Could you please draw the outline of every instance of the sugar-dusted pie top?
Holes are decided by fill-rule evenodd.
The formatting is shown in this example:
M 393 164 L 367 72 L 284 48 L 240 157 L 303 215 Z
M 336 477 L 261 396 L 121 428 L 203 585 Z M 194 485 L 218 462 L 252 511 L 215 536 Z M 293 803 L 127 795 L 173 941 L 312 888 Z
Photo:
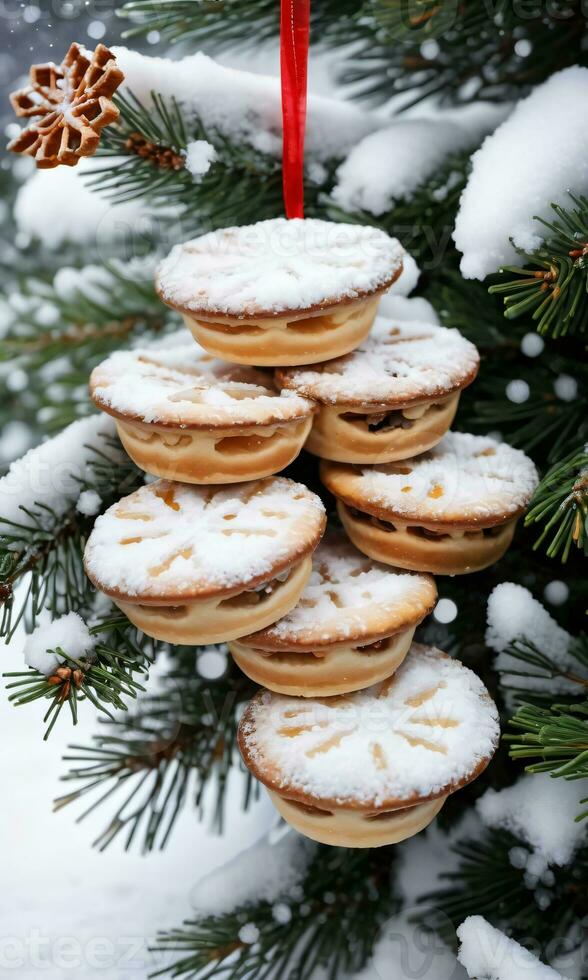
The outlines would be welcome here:
M 371 333 L 365 341 L 351 353 L 333 360 L 309 367 L 277 369 L 276 376 L 281 386 L 325 404 L 342 404 L 366 407 L 399 407 L 434 397 L 442 397 L 464 388 L 474 380 L 479 366 L 479 356 L 475 347 L 456 330 L 419 322 L 395 323 L 384 317 L 378 317 Z
M 470 669 L 435 649 L 414 644 L 403 664 L 392 677 L 363 691 L 322 699 L 300 699 L 261 691 L 249 705 L 240 723 L 239 742 L 246 764 L 263 783 L 290 798 L 319 806 L 344 806 L 361 809 L 388 808 L 413 804 L 448 794 L 475 778 L 485 767 L 495 751 L 500 733 L 497 710 L 481 680 Z
M 296 607 L 282 619 L 269 627 L 241 639 L 242 643 L 269 650 L 308 650 L 337 643 L 372 642 L 418 624 L 432 609 L 436 598 L 436 589 L 432 576 L 395 570 L 365 557 L 341 535 L 333 533 L 321 542 L 313 557 L 313 570 L 309 581 Z
M 321 463 L 321 477 L 328 489 L 350 506 L 385 520 L 395 518 L 420 524 L 464 526 L 491 526 L 520 513 L 526 508 L 538 481 L 537 471 L 532 461 L 522 452 L 492 438 L 449 431 L 433 449 L 409 460 L 372 466 L 362 466 L 325 462 Z
M 96 522 L 86 547 L 85 566 L 91 581 L 102 591 L 113 596 L 146 603 L 161 600 L 183 600 L 228 594 L 257 586 L 290 567 L 314 550 L 324 532 L 325 512 L 319 497 L 302 485 L 282 477 L 271 478 L 227 487 L 199 487 L 160 480 L 144 486 L 108 509 Z
M 94 369 L 90 379 L 90 390 L 93 401 L 101 409 L 112 414 L 145 422 L 187 428 L 216 428 L 270 424 L 308 418 L 314 410 L 312 402 L 292 392 L 280 394 L 275 388 L 271 375 L 253 367 L 234 365 L 211 356 L 193 341 L 170 348 L 147 348 L 116 352 Z
M 156 287 L 163 301 L 174 308 L 208 316 L 223 315 L 242 318 L 265 317 L 325 308 L 384 290 L 397 278 L 401 271 L 404 251 L 399 242 L 377 228 L 355 224 L 343 224 L 313 219 L 291 219 L 278 218 L 259 222 L 253 225 L 220 229 L 174 247 L 160 266 L 156 278 Z

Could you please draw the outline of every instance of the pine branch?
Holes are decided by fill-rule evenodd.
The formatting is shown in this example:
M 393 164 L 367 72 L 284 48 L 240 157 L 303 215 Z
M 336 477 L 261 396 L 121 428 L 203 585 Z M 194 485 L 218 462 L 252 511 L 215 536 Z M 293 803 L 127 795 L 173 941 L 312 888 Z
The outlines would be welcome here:
M 522 705 L 509 723 L 519 733 L 506 737 L 511 744 L 510 754 L 513 759 L 524 759 L 535 758 L 541 760 L 525 767 L 526 771 L 532 773 L 550 772 L 552 776 L 574 780 L 588 777 L 588 700 L 581 704 L 556 704 L 548 708 L 527 704 Z M 588 808 L 576 817 L 578 821 L 588 817 Z M 579 802 L 588 803 L 588 797 Z
M 508 662 L 502 667 L 497 667 L 500 672 L 516 679 L 512 681 L 501 680 L 501 688 L 510 690 L 518 701 L 531 702 L 539 706 L 551 705 L 553 701 L 553 689 L 550 682 L 559 677 L 569 683 L 565 685 L 570 688 L 570 703 L 575 699 L 585 697 L 588 691 L 588 637 L 583 634 L 572 639 L 567 652 L 568 656 L 564 662 L 556 660 L 547 653 L 543 652 L 530 640 L 520 638 L 515 640 L 502 652 L 520 663 L 522 668 L 518 671 Z M 533 687 L 518 685 L 516 677 L 527 680 L 531 678 L 541 680 L 541 684 Z M 572 664 L 577 661 L 577 670 Z
M 588 198 L 569 195 L 575 207 L 569 209 L 557 204 L 550 205 L 558 220 L 550 222 L 534 216 L 549 232 L 544 244 L 533 253 L 517 250 L 529 267 L 505 266 L 499 272 L 505 277 L 508 272 L 517 278 L 490 286 L 489 292 L 504 296 L 505 316 L 511 319 L 531 312 L 539 333 L 560 337 L 570 332 L 583 333 L 588 329 Z
M 523 357 L 513 345 L 496 363 L 487 360 L 475 385 L 466 394 L 463 405 L 471 408 L 467 415 L 465 409 L 462 414 L 468 425 L 486 432 L 497 430 L 513 445 L 531 454 L 535 461 L 555 464 L 566 457 L 570 443 L 588 439 L 588 366 L 580 355 L 574 356 L 574 347 L 566 348 L 565 357 L 556 347 L 536 361 Z M 557 392 L 557 381 L 561 376 L 574 378 L 577 385 L 576 397 L 562 399 Z M 519 386 L 521 381 L 528 386 L 523 401 L 511 398 L 511 385 Z
M 569 65 L 587 63 L 584 47 L 585 19 L 580 3 L 569 4 L 570 16 L 563 18 L 557 6 L 547 6 L 531 16 L 521 17 L 516 4 L 487 5 L 471 0 L 457 4 L 440 3 L 436 0 L 367 0 L 356 22 L 361 30 L 358 45 L 338 76 L 341 83 L 353 85 L 355 94 L 381 103 L 395 97 L 403 110 L 433 96 L 445 103 L 467 103 L 478 100 L 504 101 L 521 97 L 556 71 Z M 344 43 L 345 31 L 332 34 L 333 43 Z M 532 55 L 528 57 L 521 53 L 525 46 Z
M 128 262 L 116 261 L 74 269 L 62 269 L 50 283 L 38 276 L 22 279 L 19 290 L 6 294 L 4 308 L 8 323 L 0 343 L 0 359 L 12 361 L 13 367 L 27 376 L 27 395 L 16 399 L 8 390 L 3 393 L 0 421 L 12 418 L 16 408 L 21 418 L 52 433 L 92 410 L 87 391 L 88 375 L 93 366 L 110 353 L 139 335 L 147 340 L 180 322 L 157 298 L 153 284 L 156 256 L 150 256 Z M 12 383 L 9 374 L 5 383 Z
M 538 523 L 545 523 L 542 532 L 535 544 L 535 548 L 539 548 L 546 540 L 550 539 L 546 549 L 547 554 L 551 559 L 560 556 L 562 562 L 566 563 L 573 545 L 588 555 L 588 453 L 584 445 L 551 468 L 543 478 L 536 490 L 525 522 L 528 526 Z
M 140 36 L 154 30 L 158 31 L 164 40 L 173 43 L 188 43 L 193 47 L 221 50 L 238 43 L 242 46 L 261 43 L 277 36 L 279 32 L 279 5 L 272 0 L 226 0 L 220 8 L 208 3 L 195 3 L 191 0 L 131 0 L 118 11 L 118 15 L 129 20 L 134 26 L 123 33 L 125 38 Z M 335 29 L 341 30 L 341 19 L 352 29 L 351 17 L 363 8 L 360 0 L 319 0 L 310 7 L 312 43 L 324 43 L 326 36 Z
M 83 570 L 83 553 L 87 537 L 95 519 L 84 515 L 76 509 L 77 496 L 86 489 L 97 493 L 105 508 L 143 483 L 143 475 L 121 450 L 118 441 L 113 439 L 88 448 L 90 455 L 86 476 L 74 482 L 79 491 L 63 511 L 57 512 L 45 503 L 21 504 L 22 518 L 17 520 L 0 515 L 0 604 L 3 608 L 0 623 L 0 636 L 9 642 L 23 617 L 30 628 L 34 628 L 40 612 L 45 609 L 55 616 L 74 611 L 89 610 L 94 591 Z M 15 594 L 19 583 L 23 583 L 23 592 Z
M 452 849 L 460 860 L 457 870 L 440 875 L 449 884 L 422 897 L 421 901 L 444 913 L 448 917 L 454 928 L 468 916 L 481 914 L 496 926 L 507 926 L 510 935 L 528 944 L 532 940 L 544 950 L 554 939 L 567 937 L 571 943 L 574 934 L 579 945 L 582 937 L 571 929 L 583 916 L 587 898 L 586 877 L 588 870 L 588 847 L 584 847 L 576 853 L 572 864 L 563 868 L 554 867 L 551 871 L 547 903 L 538 903 L 534 893 L 525 881 L 525 869 L 513 865 L 510 859 L 511 851 L 527 847 L 517 837 L 503 830 L 487 830 L 482 839 L 467 839 L 456 844 Z M 453 930 L 447 926 L 447 939 L 454 941 Z
M 275 157 L 261 152 L 245 142 L 233 143 L 217 130 L 209 130 L 199 118 L 184 111 L 181 104 L 151 92 L 152 105 L 143 105 L 131 94 L 117 97 L 116 101 L 121 113 L 118 125 L 106 129 L 99 154 L 105 161 L 105 166 L 93 173 L 89 186 L 106 194 L 117 203 L 141 197 L 160 209 L 161 220 L 177 222 L 181 217 L 184 235 L 207 228 L 248 223 L 282 214 L 282 183 L 280 163 Z M 209 170 L 196 181 L 186 167 L 186 152 L 189 142 L 203 139 L 215 147 L 216 157 Z M 318 185 L 309 177 L 306 185 L 308 214 L 312 213 L 323 187 L 321 175 Z M 113 157 L 118 158 L 113 163 L 106 160 Z M 330 171 L 325 169 L 325 181 Z
M 266 980 L 270 977 L 289 977 L 296 980 L 309 980 L 316 969 L 322 967 L 331 980 L 360 970 L 369 959 L 381 925 L 399 907 L 390 884 L 390 871 L 395 848 L 358 850 L 322 847 L 318 849 L 294 898 L 290 893 L 282 896 L 292 915 L 286 923 L 274 915 L 274 904 L 264 900 L 244 905 L 229 913 L 201 918 L 185 923 L 184 927 L 160 935 L 153 951 L 162 954 L 179 953 L 179 959 L 151 975 L 157 976 L 209 978 L 224 975 L 234 980 Z
M 77 725 L 79 704 L 86 700 L 92 703 L 97 710 L 112 718 L 111 710 L 127 710 L 126 698 L 135 699 L 143 687 L 136 678 L 137 674 L 146 679 L 155 655 L 155 644 L 140 634 L 122 614 L 115 614 L 89 628 L 90 635 L 99 639 L 91 653 L 81 659 L 70 656 L 67 650 L 60 647 L 49 651 L 64 659 L 63 663 L 48 677 L 36 670 L 4 673 L 4 677 L 11 681 L 5 686 L 11 693 L 7 699 L 17 706 L 33 703 L 41 698 L 50 703 L 42 721 L 47 725 L 43 740 L 48 738 L 67 703 L 73 724 Z
M 212 822 L 217 831 L 222 832 L 224 797 L 230 770 L 236 763 L 236 708 L 252 695 L 254 687 L 230 662 L 227 674 L 212 683 L 197 674 L 197 648 L 177 648 L 173 649 L 173 665 L 159 684 L 157 694 L 145 696 L 131 717 L 106 722 L 107 729 L 96 736 L 91 747 L 74 745 L 64 760 L 75 765 L 63 779 L 76 787 L 54 801 L 56 809 L 91 798 L 91 802 L 78 818 L 78 823 L 106 802 L 115 804 L 115 811 L 93 844 L 103 850 L 122 835 L 126 850 L 140 837 L 142 852 L 164 847 L 182 810 L 191 803 L 202 820 L 204 813 L 204 791 L 214 782 L 216 790 Z M 247 778 L 245 801 L 247 807 L 253 787 Z M 160 643 L 154 645 L 159 657 L 168 647 Z

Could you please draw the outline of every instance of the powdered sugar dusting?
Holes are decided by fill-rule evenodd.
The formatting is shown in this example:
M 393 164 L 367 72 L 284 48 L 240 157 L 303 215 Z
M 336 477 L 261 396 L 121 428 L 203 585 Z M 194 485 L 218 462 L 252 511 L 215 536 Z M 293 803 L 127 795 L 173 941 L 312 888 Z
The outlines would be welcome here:
M 407 658 L 393 678 L 366 690 L 339 697 L 320 700 L 292 698 L 265 692 L 253 702 L 241 723 L 241 737 L 257 775 L 270 777 L 274 788 L 296 791 L 317 802 L 333 800 L 340 804 L 353 803 L 368 807 L 385 805 L 387 800 L 415 801 L 443 794 L 467 780 L 493 755 L 499 736 L 498 713 L 480 679 L 472 671 L 437 650 L 414 644 Z
M 401 269 L 404 251 L 399 242 L 378 229 L 352 224 L 340 224 L 314 219 L 287 219 L 277 218 L 246 226 L 221 229 L 175 246 L 159 268 L 157 285 L 162 299 L 170 305 L 191 311 L 238 316 L 273 315 L 288 310 L 303 310 L 319 306 L 327 307 L 385 287 Z
M 224 488 L 191 486 L 160 480 L 143 487 L 117 503 L 98 519 L 89 540 L 85 556 L 86 569 L 91 579 L 105 592 L 139 598 L 197 598 L 253 586 L 283 570 L 313 550 L 322 535 L 324 523 L 324 508 L 319 498 L 305 487 L 287 479 L 278 477 Z
M 539 479 L 534 464 L 523 452 L 491 438 L 462 433 L 450 432 L 431 450 L 418 457 L 394 464 L 357 468 L 357 474 L 349 477 L 350 493 L 356 494 L 366 506 L 371 504 L 396 515 L 417 521 L 454 522 L 465 519 L 482 523 L 520 512 L 527 505 Z M 334 483 L 329 479 L 328 484 L 337 493 Z M 347 483 L 347 470 L 344 479 Z
M 477 349 L 457 331 L 422 322 L 395 322 L 381 316 L 376 319 L 371 335 L 355 351 L 343 357 L 309 368 L 286 370 L 279 372 L 280 381 L 289 388 L 327 404 L 361 402 L 365 405 L 399 406 L 427 396 L 449 394 L 473 380 L 479 364 Z
M 98 407 L 148 422 L 191 426 L 214 427 L 263 424 L 300 419 L 309 416 L 313 409 L 311 402 L 290 392 L 288 398 L 276 391 L 270 375 L 254 368 L 229 364 L 208 354 L 194 342 L 163 349 L 145 348 L 114 353 L 92 372 L 90 383 L 93 398 Z
M 294 649 L 307 645 L 318 645 L 371 636 L 380 636 L 419 621 L 433 604 L 436 592 L 432 579 L 428 576 L 392 570 L 388 567 L 367 559 L 341 536 L 332 535 L 321 543 L 313 558 L 313 572 L 297 606 L 284 618 L 255 636 L 251 642 L 262 647 L 291 642 Z

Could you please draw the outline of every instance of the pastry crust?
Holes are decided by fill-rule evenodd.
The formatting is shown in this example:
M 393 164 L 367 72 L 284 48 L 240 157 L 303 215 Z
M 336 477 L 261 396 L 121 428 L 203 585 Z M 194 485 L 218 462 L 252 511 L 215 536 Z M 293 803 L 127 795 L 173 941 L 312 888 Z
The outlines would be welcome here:
M 373 559 L 396 567 L 442 575 L 468 574 L 482 570 L 498 561 L 507 552 L 513 537 L 517 520 L 512 518 L 488 528 L 447 530 L 443 533 L 430 527 L 408 526 L 397 521 L 384 523 L 368 514 L 349 508 L 341 499 L 337 504 L 337 512 L 350 539 L 359 550 Z
M 321 458 L 340 462 L 380 464 L 408 458 L 419 454 L 433 447 L 449 429 L 457 411 L 459 397 L 459 393 L 445 399 L 425 403 L 417 407 L 407 407 L 403 410 L 382 410 L 376 413 L 372 411 L 349 406 L 320 406 L 314 420 L 305 447 L 308 451 Z
M 204 600 L 188 601 L 180 605 L 165 605 L 157 606 L 126 602 L 115 598 L 115 603 L 136 626 L 149 636 L 174 644 L 192 645 L 223 642 L 237 638 L 257 628 L 262 628 L 286 613 L 298 600 L 311 572 L 311 560 L 309 556 L 293 566 L 285 580 L 277 579 L 269 582 L 266 588 L 257 590 L 247 590 L 228 597 Z
M 127 453 L 139 467 L 148 473 L 171 480 L 196 484 L 219 484 L 243 482 L 267 477 L 279 472 L 289 465 L 300 453 L 311 429 L 312 417 L 298 421 L 244 428 L 216 429 L 205 432 L 200 429 L 188 430 L 117 420 L 116 424 L 119 437 Z
M 214 358 L 196 345 L 182 343 L 171 347 L 116 352 L 93 370 L 90 381 L 90 394 L 97 407 L 114 417 L 121 442 L 132 460 L 146 472 L 169 479 L 198 484 L 232 483 L 267 477 L 285 468 L 300 452 L 309 432 L 315 405 L 307 399 L 280 395 L 268 374 L 254 368 L 232 365 Z
M 359 347 L 345 357 L 304 368 L 281 368 L 276 371 L 276 380 L 283 388 L 317 401 L 319 407 L 306 448 L 322 458 L 349 463 L 384 463 L 417 455 L 433 447 L 448 430 L 456 413 L 460 392 L 474 380 L 479 366 L 477 349 L 457 332 L 431 324 L 415 322 L 392 324 L 384 317 L 378 317 L 371 334 Z
M 537 472 L 531 460 L 522 452 L 488 437 L 450 432 L 430 451 L 418 457 L 395 463 L 376 466 L 357 466 L 325 461 L 321 466 L 321 477 L 326 487 L 349 507 L 369 514 L 383 521 L 419 526 L 448 533 L 457 530 L 475 530 L 501 525 L 524 512 L 537 483 Z
M 247 637 L 247 645 L 266 651 L 314 652 L 323 649 L 347 649 L 351 646 L 364 646 L 416 627 L 434 606 L 437 595 L 434 581 L 430 576 L 396 572 L 368 560 L 350 544 L 344 534 L 330 531 L 313 554 L 313 573 L 300 602 L 288 615 L 268 628 Z
M 327 363 L 294 369 L 278 368 L 276 378 L 280 386 L 325 405 L 340 406 L 373 412 L 398 409 L 442 400 L 461 391 L 475 380 L 479 365 L 479 356 L 475 346 L 454 329 L 450 330 L 434 324 L 413 321 L 401 323 L 391 322 L 386 316 L 378 316 L 369 338 L 350 354 Z
M 272 792 L 307 807 L 372 815 L 438 800 L 470 783 L 486 768 L 496 748 L 500 734 L 497 710 L 480 679 L 463 665 L 435 649 L 414 644 L 407 658 L 394 676 L 369 689 L 338 697 L 304 701 L 262 691 L 250 702 L 239 724 L 239 746 L 247 768 Z
M 319 498 L 304 486 L 282 477 L 272 478 L 225 487 L 214 486 L 202 488 L 161 480 L 142 487 L 107 510 L 96 522 L 86 548 L 85 559 L 86 572 L 95 586 L 118 602 L 158 606 L 180 606 L 192 601 L 229 599 L 245 591 L 252 590 L 286 573 L 312 553 L 323 534 L 326 518 L 324 508 Z
M 320 843 L 342 847 L 358 848 L 379 847 L 398 843 L 417 834 L 433 821 L 446 801 L 444 797 L 406 808 L 367 814 L 341 808 L 334 811 L 322 810 L 293 801 L 273 791 L 269 791 L 270 798 L 285 821 L 300 833 Z
M 323 647 L 311 652 L 271 652 L 248 645 L 248 637 L 229 643 L 229 649 L 236 663 L 249 678 L 269 690 L 295 697 L 323 697 L 343 694 L 362 689 L 390 677 L 400 666 L 409 650 L 414 633 L 414 626 L 394 635 L 368 644 L 344 647 L 336 644 L 331 647 Z
M 175 247 L 161 265 L 156 278 L 156 289 L 163 302 L 180 312 L 198 342 L 214 354 L 239 363 L 274 366 L 306 364 L 340 356 L 356 347 L 366 336 L 374 320 L 380 294 L 389 288 L 401 272 L 404 252 L 399 242 L 374 227 L 326 222 L 314 219 L 274 219 L 246 227 L 222 229 Z
M 364 340 L 368 334 L 376 315 L 380 294 L 382 289 L 366 297 L 352 302 L 346 301 L 325 309 L 320 307 L 303 315 L 295 313 L 264 319 L 218 317 L 214 319 L 182 312 L 184 322 L 198 343 L 215 355 L 241 364 L 267 366 L 311 364 L 348 353 Z

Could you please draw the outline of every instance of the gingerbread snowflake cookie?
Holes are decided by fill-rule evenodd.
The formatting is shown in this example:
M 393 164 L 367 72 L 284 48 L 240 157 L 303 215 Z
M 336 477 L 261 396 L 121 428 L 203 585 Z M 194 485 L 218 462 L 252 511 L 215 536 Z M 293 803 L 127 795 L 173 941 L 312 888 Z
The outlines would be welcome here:
M 338 511 L 349 537 L 361 551 L 373 558 L 399 567 L 442 574 L 459 574 L 481 570 L 501 558 L 511 542 L 517 520 L 527 507 L 538 480 L 534 464 L 524 453 L 489 437 L 450 432 L 430 451 L 413 459 L 371 467 L 329 462 L 321 463 L 321 476 L 325 485 L 338 499 Z
M 265 627 L 286 614 L 298 600 L 312 570 L 311 555 L 323 534 L 326 514 L 319 498 L 305 487 L 285 478 L 275 477 L 225 488 L 216 486 L 202 488 L 162 480 L 146 485 L 108 509 L 96 522 L 86 548 L 85 570 L 95 587 L 113 599 L 133 623 L 150 636 L 173 643 L 190 644 L 216 642 L 235 638 Z
M 266 477 L 283 469 L 298 455 L 309 432 L 315 407 L 311 401 L 293 393 L 291 398 L 276 390 L 270 375 L 251 367 L 232 365 L 214 358 L 188 339 L 189 344 L 159 349 L 148 348 L 114 353 L 93 371 L 90 381 L 90 393 L 95 405 L 115 418 L 119 435 L 128 455 L 146 472 L 184 482 L 201 484 L 237 482 Z
M 235 362 L 268 366 L 308 364 L 339 356 L 351 350 L 365 338 L 375 317 L 380 294 L 392 284 L 402 271 L 404 250 L 397 240 L 372 227 L 333 223 L 315 219 L 272 219 L 249 226 L 221 229 L 174 247 L 159 269 L 156 284 L 159 295 L 166 304 L 179 311 L 198 342 L 211 353 Z
M 497 710 L 481 680 L 460 662 L 435 649 L 415 644 L 394 676 L 363 691 L 331 698 L 303 700 L 262 691 L 254 698 L 243 715 L 239 730 L 239 744 L 246 766 L 270 790 L 270 796 L 283 818 L 300 832 L 323 843 L 351 847 L 372 847 L 395 843 L 420 832 L 436 816 L 447 796 L 474 780 L 487 766 L 497 746 L 500 733 Z
M 378 316 L 372 334 L 354 351 L 346 356 L 307 368 L 277 370 L 277 379 L 280 386 L 317 401 L 319 408 L 306 448 L 322 458 L 351 463 L 382 463 L 410 457 L 431 448 L 449 428 L 455 415 L 461 391 L 475 379 L 479 364 L 477 349 L 456 331 L 430 324 L 413 322 L 397 324 Z
M 112 96 L 124 79 L 124 74 L 116 64 L 115 55 L 101 43 L 93 53 L 75 42 L 70 47 L 62 63 L 58 65 L 52 62 L 30 67 L 30 85 L 11 94 L 11 102 L 17 116 L 30 120 L 29 124 L 8 146 L 10 151 L 33 156 L 39 169 L 49 169 L 60 165 L 75 166 L 80 158 L 93 155 L 98 147 L 102 129 L 118 119 L 119 111 L 112 100 Z
M 321 543 L 313 557 L 313 571 L 298 603 L 287 615 L 271 626 L 230 644 L 231 653 L 242 670 L 256 682 L 276 692 L 307 697 L 335 695 L 364 688 L 393 674 L 406 656 L 417 625 L 432 610 L 436 597 L 436 589 L 431 576 L 396 571 L 367 559 L 341 535 L 332 534 Z

